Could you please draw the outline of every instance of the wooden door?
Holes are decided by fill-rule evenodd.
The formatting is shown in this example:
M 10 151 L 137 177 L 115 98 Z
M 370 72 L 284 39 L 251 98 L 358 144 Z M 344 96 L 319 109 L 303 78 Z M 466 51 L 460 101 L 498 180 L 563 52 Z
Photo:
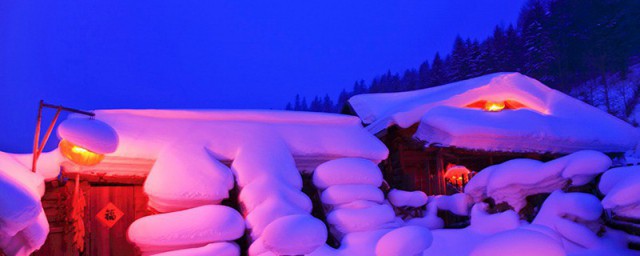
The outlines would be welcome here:
M 142 186 L 128 186 L 92 186 L 90 190 L 87 204 L 88 210 L 86 218 L 87 220 L 87 239 L 88 243 L 87 250 L 88 255 L 120 256 L 135 255 L 136 253 L 134 246 L 128 242 L 126 234 L 129 226 L 134 220 L 147 215 L 146 207 L 147 199 L 142 190 Z M 105 213 L 103 209 L 110 204 L 114 205 L 122 213 L 120 218 L 110 228 L 99 218 L 105 218 Z
M 73 256 L 80 255 L 103 256 L 119 256 L 138 255 L 133 245 L 128 242 L 126 234 L 128 228 L 133 221 L 150 214 L 147 208 L 148 197 L 143 192 L 142 184 L 110 184 L 106 183 L 92 184 L 85 181 L 81 182 L 81 188 L 85 195 L 86 204 L 84 220 L 85 228 L 85 250 L 81 253 L 76 250 L 72 243 L 73 235 L 69 231 L 68 221 L 74 185 L 73 180 L 62 186 L 52 186 L 48 182 L 47 187 L 47 192 L 43 198 L 43 204 L 50 226 L 50 232 L 45 243 L 42 248 L 34 253 L 35 256 Z M 99 220 L 98 213 L 111 203 L 123 214 L 110 228 Z

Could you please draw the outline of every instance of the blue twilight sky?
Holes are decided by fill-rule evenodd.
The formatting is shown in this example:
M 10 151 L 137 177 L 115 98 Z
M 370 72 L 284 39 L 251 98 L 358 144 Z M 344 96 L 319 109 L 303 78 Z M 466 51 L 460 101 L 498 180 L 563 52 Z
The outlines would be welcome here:
M 515 21 L 525 0 L 422 0 L 375 1 L 365 0 L 343 1 L 239 1 L 159 1 L 127 0 L 87 1 L 83 0 L 43 1 L 1 0 L 0 5 L 0 132 L 0 151 L 28 152 L 31 148 L 38 99 L 83 109 L 119 108 L 281 108 L 298 93 L 307 98 L 328 93 L 335 99 L 343 88 L 350 88 L 355 80 L 372 78 L 387 71 L 401 72 L 408 68 L 415 68 L 438 51 L 448 54 L 456 35 L 481 39 L 489 35 L 497 24 L 507 25 Z

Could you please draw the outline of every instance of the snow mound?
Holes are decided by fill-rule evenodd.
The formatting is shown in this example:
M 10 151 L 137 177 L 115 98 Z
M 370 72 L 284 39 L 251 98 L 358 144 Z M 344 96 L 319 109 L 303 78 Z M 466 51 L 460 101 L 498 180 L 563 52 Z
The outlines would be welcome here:
M 215 243 L 211 243 L 201 247 L 186 249 L 172 251 L 148 255 L 151 256 L 208 256 L 212 255 L 221 256 L 240 256 L 240 249 L 238 245 L 234 243 L 228 242 L 217 242 Z
M 57 129 L 58 135 L 61 138 L 69 141 L 74 144 L 87 149 L 93 152 L 103 154 L 115 152 L 118 146 L 118 135 L 112 127 L 102 121 L 88 118 L 72 118 L 62 121 Z
M 41 211 L 36 220 L 36 221 L 31 224 L 12 236 L 2 233 L 0 233 L 0 246 L 6 255 L 29 255 L 33 252 L 41 247 L 45 242 L 49 232 L 49 224 L 44 211 Z
M 579 247 L 582 249 L 587 249 L 591 248 L 599 243 L 599 239 L 595 232 L 591 231 L 587 226 L 588 223 L 597 225 L 603 210 L 599 200 L 594 196 L 590 194 L 580 193 L 565 193 L 559 190 L 553 192 L 544 202 L 538 214 L 532 223 L 533 224 L 546 226 L 555 231 L 561 237 L 566 248 Z
M 238 185 L 242 188 L 256 179 L 267 176 L 278 178 L 297 189 L 302 189 L 302 179 L 300 174 L 296 167 L 295 161 L 289 148 L 280 138 L 274 137 L 265 137 L 240 149 L 235 157 L 231 168 L 236 178 Z M 265 153 L 266 150 L 273 153 Z
M 323 222 L 308 215 L 293 215 L 279 218 L 269 224 L 265 229 L 262 237 L 264 247 L 274 253 L 281 255 L 297 255 L 308 254 L 314 251 L 324 244 L 327 238 L 327 232 L 326 227 Z
M 432 196 L 428 198 L 428 207 L 435 207 L 439 210 L 446 210 L 451 212 L 456 215 L 462 216 L 466 216 L 469 214 L 469 210 L 473 204 L 472 198 L 466 194 L 462 193 L 458 193 L 451 195 L 444 195 Z
M 475 232 L 483 234 L 492 234 L 500 232 L 517 228 L 520 226 L 520 220 L 518 214 L 512 210 L 508 210 L 504 212 L 494 214 L 490 214 L 485 211 L 489 206 L 485 203 L 476 203 L 472 208 L 469 229 Z
M 507 231 L 499 233 L 488 238 L 479 245 L 471 252 L 470 256 L 511 256 L 515 255 L 526 256 L 538 256 L 542 255 L 549 256 L 565 256 L 566 254 L 561 243 L 541 233 L 535 231 L 524 229 L 514 229 L 516 230 Z
M 590 181 L 597 175 L 605 171 L 611 164 L 610 158 L 602 153 L 594 151 L 581 151 L 553 160 L 546 163 L 529 159 L 514 159 L 501 164 L 488 167 L 481 171 L 471 179 L 464 189 L 465 193 L 471 196 L 476 203 L 488 197 L 493 198 L 496 203 L 506 202 L 517 211 L 523 208 L 526 204 L 525 198 L 530 195 L 551 192 L 571 184 L 576 185 L 583 185 Z
M 34 197 L 31 192 L 17 181 L 8 176 L 4 172 L 0 172 L 0 232 L 9 236 L 13 236 L 33 223 L 38 217 L 43 210 L 39 198 Z
M 640 219 L 640 198 L 637 197 L 640 193 L 640 166 L 634 166 L 630 167 L 623 167 L 611 169 L 603 174 L 600 180 L 599 189 L 605 196 L 602 201 L 602 206 L 606 209 L 613 211 L 617 215 L 625 217 Z
M 201 144 L 182 142 L 167 148 L 162 152 L 152 168 L 144 184 L 144 191 L 149 197 L 149 206 L 161 212 L 167 212 L 186 209 L 209 204 L 217 204 L 228 197 L 228 192 L 234 185 L 232 172 L 227 167 L 212 157 Z
M 420 207 L 427 204 L 428 198 L 424 192 L 420 191 L 407 191 L 396 189 L 392 189 L 387 196 L 391 204 L 397 207 L 402 207 L 406 206 L 413 207 Z
M 375 252 L 378 241 L 387 233 L 391 231 L 391 229 L 377 229 L 377 230 L 349 233 L 345 235 L 341 241 L 341 245 L 338 249 L 338 255 L 376 255 Z
M 246 215 L 247 228 L 251 230 L 251 235 L 253 239 L 257 239 L 263 232 L 266 227 L 272 222 L 279 218 L 290 215 L 308 214 L 309 212 L 293 204 L 285 198 L 271 198 L 258 206 Z
M 353 184 L 366 184 L 378 187 L 382 184 L 382 175 L 380 170 L 376 164 L 369 160 L 360 158 L 341 158 L 323 163 L 317 167 L 313 175 L 313 184 L 320 189 L 324 189 L 330 186 L 336 185 Z
M 376 255 L 394 256 L 415 255 L 421 253 L 431 245 L 433 239 L 429 229 L 417 226 L 406 226 L 391 231 L 381 237 L 376 246 Z
M 207 205 L 176 212 L 153 215 L 144 217 L 137 220 L 131 224 L 128 230 L 128 240 L 138 246 L 142 252 L 160 252 L 198 247 L 209 243 L 230 241 L 240 238 L 244 233 L 245 225 L 241 215 L 233 209 L 226 206 L 216 205 Z
M 382 191 L 376 187 L 369 185 L 334 185 L 336 186 L 331 186 L 324 190 L 321 195 L 321 199 L 322 203 L 327 204 L 335 205 L 340 204 L 350 203 L 359 200 L 364 200 L 373 202 L 378 203 L 382 203 L 384 200 L 384 195 Z
M 468 195 L 462 193 L 458 193 L 453 195 L 441 195 L 428 197 L 428 202 L 426 207 L 426 211 L 423 217 L 412 218 L 407 221 L 407 225 L 413 225 L 425 227 L 432 230 L 444 228 L 444 220 L 438 217 L 438 210 L 447 210 L 454 214 L 461 216 L 467 216 L 469 213 L 469 209 L 473 203 L 471 199 Z
M 265 202 L 272 200 L 286 200 L 299 208 L 307 212 L 311 212 L 312 208 L 312 202 L 302 191 L 294 189 L 293 187 L 277 178 L 266 176 L 255 180 L 244 187 L 239 194 L 239 200 L 243 206 L 245 211 L 250 212 L 254 211 L 254 209 Z
M 36 173 L 31 172 L 14 154 L 0 152 L 0 246 L 4 252 L 10 255 L 27 255 L 41 247 L 44 243 L 49 231 L 49 225 L 43 210 L 40 199 L 44 192 L 44 181 L 43 177 Z
M 39 200 L 44 195 L 45 189 L 44 178 L 38 174 L 32 172 L 30 168 L 31 160 L 29 156 L 28 167 L 16 158 L 17 155 L 5 153 L 0 151 L 0 173 L 14 182 L 14 184 L 24 187 L 35 199 Z
M 392 208 L 388 205 L 378 205 L 360 209 L 339 208 L 330 212 L 327 216 L 327 222 L 332 225 L 333 225 L 340 231 L 344 233 L 358 232 L 363 231 L 368 231 L 381 228 L 385 224 L 394 221 L 395 217 L 395 214 Z

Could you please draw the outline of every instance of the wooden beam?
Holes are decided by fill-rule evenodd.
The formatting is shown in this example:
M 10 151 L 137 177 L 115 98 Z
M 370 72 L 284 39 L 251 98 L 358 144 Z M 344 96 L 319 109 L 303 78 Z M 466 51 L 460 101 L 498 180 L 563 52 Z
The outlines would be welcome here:
M 41 100 L 42 107 L 52 108 L 56 109 L 60 109 L 64 111 L 81 114 L 93 117 L 95 116 L 95 113 L 90 112 L 76 109 L 72 108 L 65 107 L 60 105 L 54 105 L 45 103 L 42 101 Z

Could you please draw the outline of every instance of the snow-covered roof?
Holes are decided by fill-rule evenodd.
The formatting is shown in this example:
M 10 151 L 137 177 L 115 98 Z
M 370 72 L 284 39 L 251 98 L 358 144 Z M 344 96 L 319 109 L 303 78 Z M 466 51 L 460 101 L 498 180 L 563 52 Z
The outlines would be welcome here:
M 472 149 L 497 151 L 569 153 L 584 149 L 590 149 L 608 152 L 622 152 L 635 148 L 640 137 L 638 131 L 628 124 L 596 108 L 548 87 L 534 79 L 518 73 L 496 73 L 475 78 L 430 88 L 408 92 L 369 94 L 357 95 L 348 100 L 352 107 L 370 132 L 375 134 L 393 125 L 406 128 L 419 123 L 415 137 L 428 143 Z M 482 101 L 517 102 L 517 108 L 496 112 L 490 112 L 469 106 Z
M 361 127 L 360 120 L 354 117 L 332 114 L 263 110 L 97 110 L 95 118 L 110 125 L 118 133 L 119 145 L 115 152 L 108 155 L 155 159 L 165 147 L 174 143 L 187 142 L 195 142 L 200 143 L 209 150 L 213 157 L 220 160 L 233 160 L 241 147 L 261 140 L 282 139 L 295 157 L 361 157 L 377 161 L 385 159 L 388 151 L 384 145 Z M 71 118 L 84 118 L 79 115 Z

